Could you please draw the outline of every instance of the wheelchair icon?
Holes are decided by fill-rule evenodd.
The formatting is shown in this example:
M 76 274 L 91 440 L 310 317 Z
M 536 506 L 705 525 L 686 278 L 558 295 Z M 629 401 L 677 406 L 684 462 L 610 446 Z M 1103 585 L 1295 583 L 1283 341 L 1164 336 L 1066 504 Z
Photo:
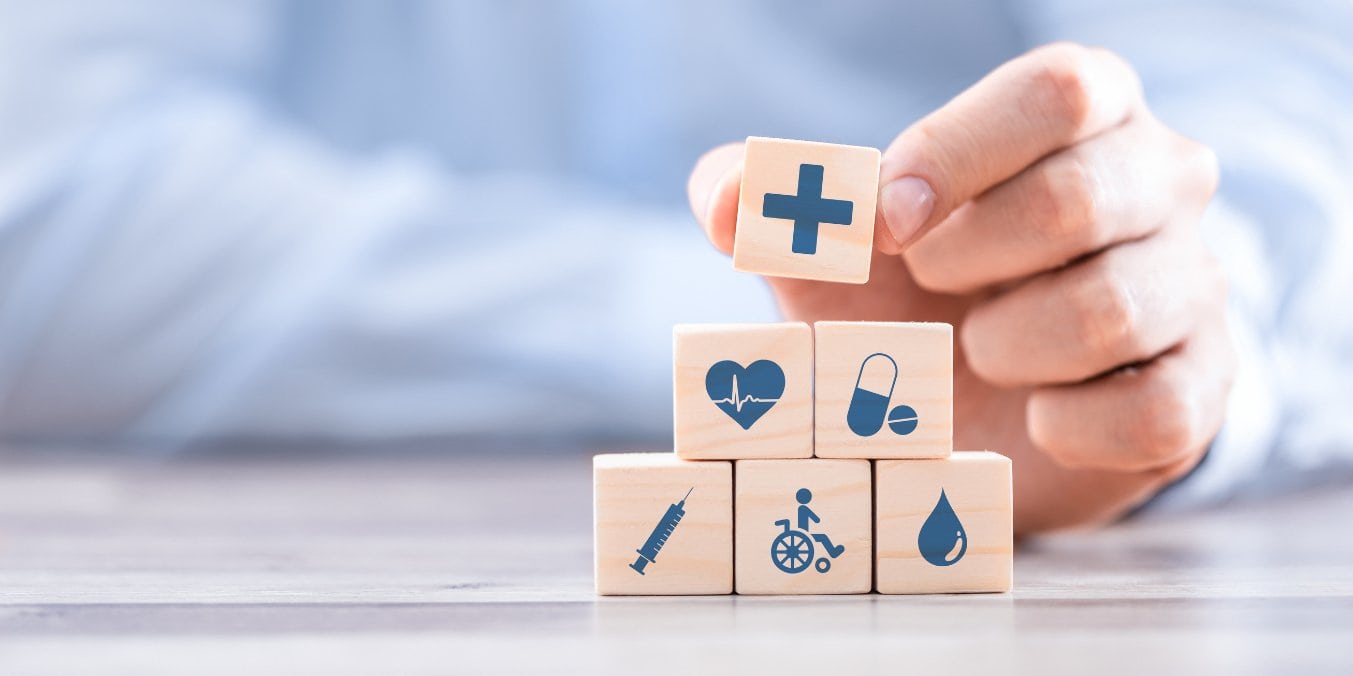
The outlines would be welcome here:
M 840 556 L 845 550 L 844 545 L 835 545 L 825 533 L 809 533 L 811 523 L 820 522 L 820 518 L 806 504 L 812 500 L 812 493 L 806 488 L 802 488 L 795 494 L 799 503 L 798 514 L 798 529 L 791 528 L 791 519 L 776 520 L 773 525 L 782 526 L 782 531 L 772 540 L 770 551 L 773 563 L 781 571 L 788 574 L 796 574 L 805 570 L 811 565 L 820 573 L 827 573 L 831 567 L 831 560 Z M 816 550 L 815 542 L 821 545 L 826 555 L 814 561 Z

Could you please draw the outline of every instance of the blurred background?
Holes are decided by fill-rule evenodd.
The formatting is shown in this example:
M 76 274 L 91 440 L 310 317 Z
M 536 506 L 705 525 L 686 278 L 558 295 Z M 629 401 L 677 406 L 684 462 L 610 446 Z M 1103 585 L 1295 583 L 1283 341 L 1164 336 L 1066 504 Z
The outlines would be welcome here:
M 678 3 L 194 0 L 45 1 L 0 3 L 0 443 L 173 451 L 199 445 L 399 444 L 453 441 L 483 448 L 670 447 L 670 327 L 678 321 L 772 321 L 775 307 L 760 281 L 738 273 L 707 244 L 685 205 L 685 178 L 699 154 L 716 145 L 755 134 L 883 147 L 908 125 L 1013 56 L 1054 39 L 1111 47 L 1139 68 L 1150 105 L 1166 123 L 1218 150 L 1223 187 L 1204 224 L 1231 277 L 1236 331 L 1244 365 L 1224 434 L 1232 474 L 1347 475 L 1353 463 L 1353 313 L 1348 312 L 1353 276 L 1353 11 L 1346 2 L 1217 1 L 685 2 Z

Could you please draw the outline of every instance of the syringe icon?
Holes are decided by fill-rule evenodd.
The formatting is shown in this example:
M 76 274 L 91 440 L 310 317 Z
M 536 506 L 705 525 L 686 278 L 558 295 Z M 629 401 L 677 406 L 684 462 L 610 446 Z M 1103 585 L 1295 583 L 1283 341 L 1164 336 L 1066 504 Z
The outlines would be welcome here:
M 639 555 L 635 562 L 629 565 L 638 573 L 644 575 L 644 570 L 648 563 L 654 563 L 658 553 L 662 548 L 685 513 L 684 504 L 693 490 L 693 486 L 679 503 L 670 504 L 663 516 L 641 548 L 636 550 Z

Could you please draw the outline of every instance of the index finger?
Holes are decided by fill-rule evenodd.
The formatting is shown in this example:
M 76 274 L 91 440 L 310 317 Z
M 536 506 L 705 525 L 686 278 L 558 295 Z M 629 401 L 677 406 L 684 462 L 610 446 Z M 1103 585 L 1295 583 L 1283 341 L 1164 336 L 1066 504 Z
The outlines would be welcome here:
M 688 197 L 693 214 L 704 229 L 710 241 L 723 253 L 731 255 L 733 246 L 744 144 L 740 142 L 722 145 L 708 152 L 698 160 L 688 181 Z
M 939 223 L 958 206 L 1007 179 L 1044 156 L 1122 123 L 1141 105 L 1141 85 L 1130 65 L 1106 50 L 1059 43 L 1034 50 L 1003 65 L 943 106 L 901 133 L 882 155 L 879 207 L 888 237 L 876 238 L 885 253 L 896 253 Z

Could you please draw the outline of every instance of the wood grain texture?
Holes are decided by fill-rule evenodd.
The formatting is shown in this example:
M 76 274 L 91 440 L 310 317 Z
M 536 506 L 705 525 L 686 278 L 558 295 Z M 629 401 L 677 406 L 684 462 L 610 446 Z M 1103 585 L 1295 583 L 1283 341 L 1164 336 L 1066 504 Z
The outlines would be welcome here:
M 954 452 L 949 458 L 921 460 L 878 460 L 874 466 L 875 497 L 876 589 L 882 594 L 905 594 L 964 592 L 1006 592 L 1012 588 L 1013 553 L 1012 488 L 1011 460 L 995 452 Z M 966 549 L 961 557 L 948 566 L 933 565 L 922 557 L 918 548 L 918 534 L 937 504 L 942 490 L 966 532 Z
M 592 453 L 521 449 L 492 443 L 459 442 L 425 448 L 284 449 L 269 447 L 166 457 L 119 449 L 0 449 L 0 673 L 30 676 L 101 673 L 145 676 L 578 673 L 655 674 L 934 672 L 947 674 L 1040 673 L 1353 673 L 1353 542 L 1336 527 L 1353 512 L 1349 483 L 1190 513 L 1148 512 L 1114 526 L 1023 541 L 1014 561 L 1017 585 L 1010 594 L 796 596 L 598 597 L 593 588 Z
M 678 456 L 687 459 L 806 458 L 813 454 L 813 341 L 811 328 L 801 321 L 769 324 L 687 324 L 674 326 L 674 446 Z M 706 388 L 706 375 L 712 365 L 722 360 L 732 360 L 745 367 L 760 359 L 772 360 L 784 371 L 785 389 L 777 402 L 746 430 L 712 402 Z
M 735 587 L 738 594 L 836 594 L 865 593 L 871 590 L 872 566 L 872 517 L 870 467 L 868 460 L 743 460 L 735 462 Z M 808 523 L 810 534 L 825 533 L 833 544 L 846 547 L 838 557 L 830 560 L 830 569 L 823 573 L 813 567 L 791 574 L 776 567 L 772 559 L 772 544 L 784 529 L 775 521 L 789 519 L 791 528 L 798 528 L 796 491 L 805 487 L 813 494 L 807 506 L 821 518 L 819 523 Z M 814 542 L 814 560 L 827 557 L 821 542 Z
M 729 461 L 686 462 L 669 453 L 600 454 L 593 459 L 595 584 L 598 595 L 672 595 L 727 594 L 732 592 L 733 558 L 732 467 Z M 684 514 L 656 556 L 644 564 L 642 575 L 630 566 L 638 560 L 639 551 L 669 509 L 684 498 Z
M 815 323 L 815 456 L 828 458 L 934 458 L 947 456 L 952 451 L 953 427 L 953 326 L 941 323 L 825 322 Z M 849 429 L 847 418 L 865 360 L 876 353 L 887 354 L 895 362 L 897 373 L 887 410 L 902 403 L 913 408 L 919 421 L 915 429 L 903 437 L 885 425 L 871 436 L 861 436 Z
M 880 152 L 873 148 L 781 139 L 751 137 L 747 139 L 734 244 L 733 263 L 735 269 L 768 275 L 860 284 L 868 281 L 872 252 L 879 177 Z M 803 163 L 823 166 L 822 198 L 852 201 L 853 205 L 850 225 L 824 224 L 819 227 L 816 252 L 812 254 L 793 253 L 791 246 L 793 221 L 764 217 L 763 209 L 766 193 L 797 195 L 800 167 Z

